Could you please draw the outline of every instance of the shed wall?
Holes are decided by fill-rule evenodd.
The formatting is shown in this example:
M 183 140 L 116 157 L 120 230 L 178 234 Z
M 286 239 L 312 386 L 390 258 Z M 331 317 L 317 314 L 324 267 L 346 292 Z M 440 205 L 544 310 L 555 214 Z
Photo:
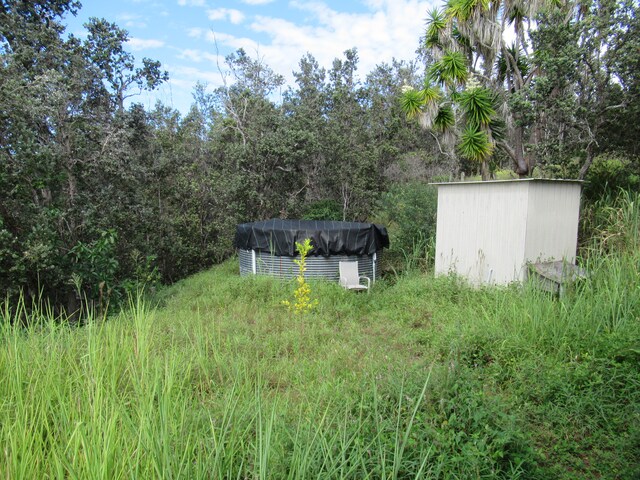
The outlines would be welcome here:
M 525 261 L 534 262 L 553 260 L 565 260 L 573 264 L 575 260 L 577 245 L 581 185 L 577 183 L 559 183 L 547 182 L 545 183 L 530 183 L 525 252 Z
M 527 199 L 528 185 L 508 182 L 440 185 L 438 185 L 437 231 L 435 268 L 436 274 L 446 274 L 451 271 L 465 277 L 473 284 L 494 283 L 504 284 L 521 277 L 525 246 Z

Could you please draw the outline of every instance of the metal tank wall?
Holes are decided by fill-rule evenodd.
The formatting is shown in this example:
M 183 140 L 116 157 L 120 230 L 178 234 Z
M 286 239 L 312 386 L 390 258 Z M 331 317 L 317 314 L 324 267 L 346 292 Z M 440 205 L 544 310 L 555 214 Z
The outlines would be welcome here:
M 358 261 L 359 275 L 368 277 L 373 281 L 380 278 L 380 271 L 379 267 L 380 251 L 373 255 L 350 256 L 346 255 L 314 256 L 307 257 L 307 270 L 305 274 L 306 278 L 321 278 L 338 281 L 339 277 L 339 262 L 346 261 Z M 287 279 L 295 278 L 298 272 L 298 267 L 293 260 L 300 257 L 278 256 L 258 251 L 238 249 L 239 262 L 241 275 L 262 274 Z M 253 260 L 255 254 L 255 272 Z

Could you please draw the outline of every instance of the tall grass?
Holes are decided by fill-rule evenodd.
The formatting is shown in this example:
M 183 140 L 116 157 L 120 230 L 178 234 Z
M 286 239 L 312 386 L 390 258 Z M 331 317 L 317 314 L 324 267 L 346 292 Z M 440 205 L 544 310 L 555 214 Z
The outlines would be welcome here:
M 370 295 L 355 295 L 327 282 L 311 285 L 321 302 L 314 313 L 295 317 L 280 305 L 291 286 L 269 278 L 240 278 L 232 261 L 170 287 L 154 307 L 138 296 L 118 315 L 108 319 L 93 317 L 79 328 L 43 309 L 4 304 L 0 310 L 0 476 L 6 478 L 369 478 L 374 479 L 439 478 L 637 478 L 640 437 L 640 288 L 638 248 L 628 246 L 636 234 L 626 231 L 625 248 L 606 248 L 596 242 L 584 258 L 590 276 L 558 300 L 530 285 L 471 290 L 458 279 L 410 273 L 390 283 L 378 282 Z M 623 218 L 626 226 L 638 225 L 637 199 L 630 197 L 611 211 L 610 219 Z M 601 229 L 614 232 L 612 222 Z

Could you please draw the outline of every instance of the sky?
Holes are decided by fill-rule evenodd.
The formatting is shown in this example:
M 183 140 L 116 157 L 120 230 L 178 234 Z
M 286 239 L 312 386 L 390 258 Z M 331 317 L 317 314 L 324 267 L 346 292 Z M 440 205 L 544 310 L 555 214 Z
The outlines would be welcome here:
M 219 65 L 224 71 L 224 57 L 242 47 L 249 56 L 257 58 L 284 77 L 288 85 L 294 86 L 292 71 L 298 71 L 298 62 L 305 53 L 310 52 L 322 67 L 330 68 L 334 58 L 341 57 L 346 49 L 357 47 L 359 57 L 358 72 L 362 80 L 378 64 L 396 59 L 412 60 L 424 30 L 427 11 L 439 4 L 440 0 L 223 0 L 82 0 L 82 8 L 76 17 L 69 16 L 65 20 L 68 32 L 81 37 L 85 34 L 82 24 L 92 17 L 103 18 L 130 32 L 127 48 L 139 61 L 144 57 L 160 60 L 171 79 L 151 95 L 134 96 L 131 101 L 143 103 L 147 108 L 152 108 L 158 99 L 167 105 L 186 113 L 191 105 L 193 89 L 197 82 L 207 83 L 209 91 L 223 83 Z

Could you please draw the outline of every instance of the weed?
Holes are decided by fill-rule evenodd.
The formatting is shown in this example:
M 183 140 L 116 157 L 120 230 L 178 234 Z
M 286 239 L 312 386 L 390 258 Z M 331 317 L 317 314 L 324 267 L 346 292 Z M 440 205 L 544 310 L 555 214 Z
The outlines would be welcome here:
M 289 310 L 297 314 L 308 312 L 318 305 L 318 299 L 311 300 L 311 288 L 305 278 L 305 273 L 307 269 L 306 264 L 307 257 L 313 248 L 311 244 L 311 239 L 307 238 L 301 243 L 296 241 L 295 245 L 300 258 L 292 260 L 299 266 L 299 271 L 296 277 L 297 287 L 294 292 L 294 304 L 286 299 L 281 303 L 289 308 Z

